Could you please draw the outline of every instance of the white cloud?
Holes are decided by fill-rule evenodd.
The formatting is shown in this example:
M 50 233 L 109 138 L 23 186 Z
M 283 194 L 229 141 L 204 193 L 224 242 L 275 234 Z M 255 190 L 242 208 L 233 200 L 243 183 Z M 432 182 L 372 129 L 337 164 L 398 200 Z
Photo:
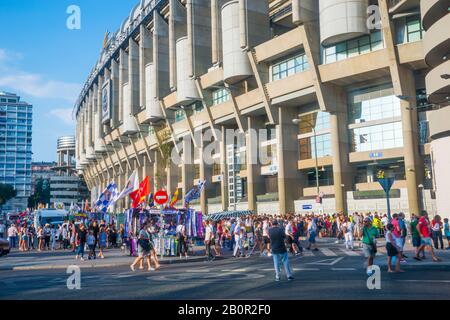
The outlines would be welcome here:
M 14 69 L 10 67 L 10 62 L 16 61 L 22 59 L 22 55 L 19 53 L 11 52 L 4 49 L 0 48 L 0 87 L 6 87 L 19 93 L 24 93 L 31 96 L 39 98 L 62 99 L 74 104 L 82 88 L 81 84 L 51 80 L 47 79 L 43 76 L 39 74 L 35 74 Z
M 72 119 L 72 108 L 65 109 L 61 108 L 59 109 L 55 109 L 51 110 L 49 114 L 63 121 L 65 124 L 70 125 L 74 125 L 74 121 Z

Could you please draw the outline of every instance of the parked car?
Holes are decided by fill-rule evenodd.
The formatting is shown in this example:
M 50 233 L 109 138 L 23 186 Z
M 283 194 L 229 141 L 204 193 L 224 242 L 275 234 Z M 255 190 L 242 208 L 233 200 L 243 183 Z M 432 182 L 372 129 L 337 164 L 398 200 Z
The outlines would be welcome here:
M 1 239 L 0 237 L 0 257 L 4 255 L 7 255 L 10 251 L 10 246 L 9 241 L 5 240 L 7 239 Z

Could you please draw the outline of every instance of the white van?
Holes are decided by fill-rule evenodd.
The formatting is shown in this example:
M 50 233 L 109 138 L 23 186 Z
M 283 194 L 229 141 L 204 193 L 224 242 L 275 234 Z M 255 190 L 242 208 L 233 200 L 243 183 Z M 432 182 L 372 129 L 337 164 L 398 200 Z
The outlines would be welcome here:
M 36 229 L 40 227 L 44 227 L 47 223 L 51 225 L 62 225 L 66 219 L 67 221 L 69 217 L 69 213 L 67 210 L 45 209 L 40 209 L 35 212 L 34 222 L 35 226 Z

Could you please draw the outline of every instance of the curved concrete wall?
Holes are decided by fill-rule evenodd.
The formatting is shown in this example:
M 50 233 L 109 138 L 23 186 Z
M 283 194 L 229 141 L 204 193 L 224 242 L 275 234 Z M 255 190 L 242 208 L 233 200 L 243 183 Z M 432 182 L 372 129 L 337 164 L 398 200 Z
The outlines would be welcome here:
M 318 0 L 292 0 L 292 17 L 293 23 L 298 24 L 314 21 L 318 18 Z
M 447 57 L 447 60 L 450 59 L 450 39 L 449 35 L 450 23 L 450 14 L 448 14 L 436 22 L 429 28 L 425 35 L 424 39 L 425 61 L 429 66 L 434 67 L 440 64 L 445 61 L 444 57 Z M 448 68 L 447 71 L 450 71 Z
M 434 23 L 443 17 L 448 13 L 448 9 L 450 5 L 449 0 L 421 0 L 420 2 L 421 8 L 421 12 L 422 22 L 424 30 L 428 30 Z
M 429 95 L 428 99 L 430 103 L 445 105 L 450 104 L 450 79 L 444 79 L 440 76 L 450 74 L 450 60 L 449 60 L 432 69 L 425 77 L 426 82 L 427 92 Z
M 442 216 L 450 218 L 450 199 L 449 195 L 450 185 L 450 172 L 449 168 L 450 150 L 450 136 L 438 139 L 431 142 L 431 152 L 433 164 L 434 180 L 435 184 L 436 196 L 437 213 Z
M 188 49 L 189 43 L 187 37 L 182 37 L 177 40 L 176 45 L 176 58 L 177 80 L 177 102 L 180 104 L 192 102 L 200 98 L 195 82 L 189 75 L 189 71 L 188 64 L 190 60 L 188 54 Z
M 64 136 L 57 139 L 57 151 L 61 150 L 59 149 L 75 148 L 75 137 L 73 136 Z
M 139 131 L 135 120 L 133 115 L 131 101 L 131 94 L 132 94 L 129 83 L 125 83 L 122 88 L 123 92 L 123 133 L 121 134 L 129 134 L 134 133 Z
M 231 1 L 222 6 L 222 41 L 223 59 L 224 81 L 228 83 L 234 83 L 252 75 L 253 73 L 246 51 L 241 48 L 239 2 L 237 1 Z
M 369 0 L 320 0 L 319 5 L 320 17 L 321 41 L 323 45 L 330 45 L 369 33 L 367 26 L 367 9 L 369 4 Z
M 148 63 L 145 68 L 146 78 L 148 82 L 146 86 L 146 116 L 149 121 L 152 122 L 162 119 L 164 117 L 155 91 L 156 87 L 151 82 L 155 80 L 155 73 L 156 71 L 153 63 Z

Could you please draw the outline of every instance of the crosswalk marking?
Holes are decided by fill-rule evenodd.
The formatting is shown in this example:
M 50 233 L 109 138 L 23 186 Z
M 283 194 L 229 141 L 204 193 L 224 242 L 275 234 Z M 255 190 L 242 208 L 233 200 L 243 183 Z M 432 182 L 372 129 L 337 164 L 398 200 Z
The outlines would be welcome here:
M 361 255 L 357 252 L 349 250 L 347 250 L 343 248 L 339 248 L 339 250 L 345 253 L 346 255 L 351 256 L 359 256 Z
M 303 252 L 303 256 L 306 257 L 310 257 L 314 256 L 313 252 L 309 251 L 310 250 L 306 250 L 304 251 Z
M 337 254 L 331 250 L 327 248 L 319 248 L 320 252 L 321 252 L 326 256 L 337 256 Z

